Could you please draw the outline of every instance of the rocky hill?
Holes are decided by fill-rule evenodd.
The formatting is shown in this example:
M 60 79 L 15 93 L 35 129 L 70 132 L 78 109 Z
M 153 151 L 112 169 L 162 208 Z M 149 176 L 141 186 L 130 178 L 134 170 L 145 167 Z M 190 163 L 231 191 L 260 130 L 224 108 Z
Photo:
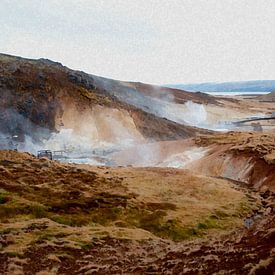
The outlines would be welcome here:
M 22 140 L 26 134 L 37 140 L 48 137 L 51 132 L 56 132 L 63 128 L 72 128 L 82 134 L 97 136 L 102 139 L 102 135 L 108 136 L 107 141 L 117 138 L 123 138 L 126 131 L 134 132 L 131 138 L 136 139 L 150 139 L 161 140 L 191 137 L 203 131 L 165 119 L 159 114 L 153 111 L 153 107 L 157 109 L 151 96 L 153 92 L 158 96 L 165 94 L 179 97 L 176 90 L 161 87 L 159 93 L 156 87 L 144 84 L 127 83 L 103 78 L 68 69 L 60 64 L 46 59 L 32 60 L 0 54 L 0 121 L 1 131 L 10 135 L 16 135 Z M 188 92 L 180 94 L 180 101 L 186 101 L 192 99 L 198 102 L 211 101 L 211 97 L 200 94 L 194 95 Z M 119 136 L 113 133 L 115 128 L 123 128 Z

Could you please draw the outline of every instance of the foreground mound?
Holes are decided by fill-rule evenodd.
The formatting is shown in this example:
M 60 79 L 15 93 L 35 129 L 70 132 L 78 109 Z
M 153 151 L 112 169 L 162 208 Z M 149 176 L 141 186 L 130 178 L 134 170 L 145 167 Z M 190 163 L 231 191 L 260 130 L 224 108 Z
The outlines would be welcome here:
M 38 159 L 30 155 L 12 151 L 1 151 L 0 158 L 0 192 L 1 246 L 0 263 L 5 273 L 23 271 L 30 274 L 44 270 L 54 272 L 70 274 L 75 271 L 86 275 L 92 270 L 103 273 L 130 272 L 144 273 L 156 270 L 159 272 L 167 270 L 171 257 L 179 259 L 186 254 L 186 261 L 190 261 L 190 266 L 195 269 L 191 260 L 198 247 L 204 256 L 207 250 L 198 245 L 197 241 L 190 241 L 184 246 L 186 240 L 207 236 L 213 239 L 234 229 L 243 230 L 243 218 L 254 213 L 265 213 L 261 201 L 261 197 L 255 193 L 234 185 L 226 180 L 194 175 L 187 171 L 169 168 L 114 168 L 66 165 L 45 159 Z M 265 252 L 247 260 L 256 262 L 270 252 L 266 247 Z M 183 271 L 182 260 L 174 272 Z M 205 268 L 211 262 L 204 259 Z M 163 256 L 163 263 L 158 261 Z M 184 241 L 180 244 L 174 243 L 175 242 Z M 176 260 L 171 267 L 176 265 Z
M 246 183 L 255 188 L 263 190 L 270 189 L 275 191 L 275 134 L 249 133 L 232 132 L 225 134 L 218 134 L 211 136 L 202 136 L 195 139 L 195 143 L 199 146 L 208 148 L 208 154 L 196 162 L 190 164 L 188 168 L 192 168 L 192 170 L 207 175 L 223 177 Z

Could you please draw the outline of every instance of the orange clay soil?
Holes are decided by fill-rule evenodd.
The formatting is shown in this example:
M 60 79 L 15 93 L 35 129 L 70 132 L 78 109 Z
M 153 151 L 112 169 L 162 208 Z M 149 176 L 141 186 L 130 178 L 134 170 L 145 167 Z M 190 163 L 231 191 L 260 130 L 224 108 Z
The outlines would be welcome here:
M 198 173 L 214 176 L 219 176 L 247 183 L 257 189 L 264 189 L 268 188 L 275 191 L 275 134 L 269 133 L 250 133 L 230 132 L 225 134 L 218 134 L 211 136 L 201 136 L 195 139 L 196 145 L 208 148 L 207 154 L 199 160 L 189 164 L 186 168 L 190 169 Z

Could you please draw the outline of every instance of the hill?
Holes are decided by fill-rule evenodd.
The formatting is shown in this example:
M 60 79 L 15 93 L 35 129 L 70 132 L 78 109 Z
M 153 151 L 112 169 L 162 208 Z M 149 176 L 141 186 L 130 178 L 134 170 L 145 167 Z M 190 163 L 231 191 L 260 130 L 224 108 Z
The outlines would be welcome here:
M 214 101 L 210 96 L 200 94 L 194 95 L 190 93 L 179 94 L 176 90 L 165 88 L 159 88 L 151 85 L 122 82 L 86 74 L 82 72 L 70 70 L 59 63 L 44 59 L 32 60 L 1 54 L 0 59 L 0 125 L 2 134 L 10 136 L 18 136 L 18 140 L 22 141 L 28 137 L 37 143 L 49 138 L 54 133 L 59 132 L 63 129 L 72 129 L 75 134 L 97 142 L 115 143 L 122 139 L 131 142 L 141 142 L 145 139 L 160 140 L 165 140 L 190 137 L 206 131 L 178 123 L 162 116 L 161 112 L 162 100 L 158 106 L 152 94 L 156 97 L 160 97 L 166 94 L 176 96 L 177 100 L 186 101 L 192 99 L 198 102 Z

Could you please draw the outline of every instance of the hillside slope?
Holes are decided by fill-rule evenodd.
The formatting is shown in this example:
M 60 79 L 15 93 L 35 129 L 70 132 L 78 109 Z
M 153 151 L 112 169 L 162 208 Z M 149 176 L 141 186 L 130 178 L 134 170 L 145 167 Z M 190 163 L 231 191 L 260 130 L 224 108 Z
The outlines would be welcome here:
M 150 98 L 145 96 L 135 88 L 130 88 L 129 84 L 90 75 L 82 72 L 70 70 L 58 63 L 43 59 L 31 60 L 1 54 L 0 59 L 0 122 L 1 132 L 9 136 L 16 135 L 21 142 L 26 136 L 30 136 L 34 141 L 40 141 L 49 138 L 52 133 L 65 129 L 73 129 L 73 132 L 88 139 L 99 142 L 115 143 L 121 140 L 128 140 L 132 142 L 142 142 L 147 139 L 152 140 L 166 140 L 190 137 L 206 131 L 177 123 L 156 115 L 146 104 L 150 103 Z M 147 90 L 155 90 L 153 86 L 144 84 Z M 186 93 L 186 101 L 193 95 Z M 174 93 L 172 89 L 164 89 L 168 92 Z M 196 100 L 200 100 L 200 96 L 196 96 Z M 141 102 L 146 102 L 144 107 Z
M 245 183 L 256 189 L 260 189 L 264 190 L 268 188 L 274 192 L 275 190 L 275 134 L 247 133 L 230 132 L 226 134 L 220 134 L 213 136 L 203 136 L 196 138 L 195 143 L 200 146 L 208 148 L 208 153 L 198 161 L 191 163 L 189 167 L 192 171 L 208 175 L 222 177 Z

